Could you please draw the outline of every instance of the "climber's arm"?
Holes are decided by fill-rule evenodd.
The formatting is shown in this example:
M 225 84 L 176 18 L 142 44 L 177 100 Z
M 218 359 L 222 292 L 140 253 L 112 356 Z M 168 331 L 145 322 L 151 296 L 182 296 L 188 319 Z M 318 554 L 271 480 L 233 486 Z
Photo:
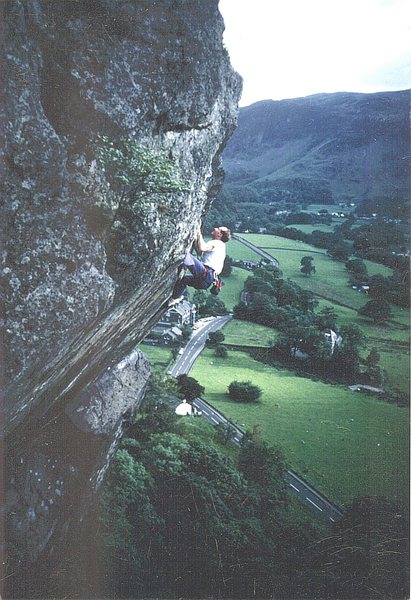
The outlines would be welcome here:
M 213 250 L 214 246 L 213 239 L 209 242 L 205 242 L 205 241 L 201 233 L 202 232 L 199 232 L 196 239 L 196 247 L 197 249 L 200 253 L 209 251 Z

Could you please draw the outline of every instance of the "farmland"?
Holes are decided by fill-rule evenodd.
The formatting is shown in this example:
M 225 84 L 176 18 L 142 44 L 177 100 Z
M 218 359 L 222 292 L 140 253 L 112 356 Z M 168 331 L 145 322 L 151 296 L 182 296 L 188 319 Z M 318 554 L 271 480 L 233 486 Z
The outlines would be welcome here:
M 211 350 L 206 350 L 196 362 L 191 374 L 206 388 L 205 399 L 244 429 L 260 428 L 263 439 L 282 448 L 288 465 L 303 475 L 322 492 L 338 503 L 348 503 L 355 495 L 378 494 L 403 500 L 407 497 L 406 474 L 408 470 L 407 450 L 408 446 L 408 427 L 407 410 L 349 390 L 346 386 L 333 385 L 298 376 L 288 369 L 274 368 L 253 359 L 245 352 L 230 351 L 228 358 L 217 358 Z M 241 404 L 230 401 L 226 393 L 228 384 L 234 380 L 251 381 L 263 389 L 262 402 L 254 404 Z
M 377 326 L 370 320 L 358 314 L 358 310 L 368 301 L 368 297 L 351 289 L 348 283 L 348 275 L 343 262 L 334 260 L 326 254 L 326 250 L 320 250 L 302 242 L 290 240 L 277 236 L 253 234 L 241 234 L 244 238 L 261 247 L 278 259 L 284 277 L 291 279 L 303 288 L 312 291 L 319 301 L 318 310 L 327 305 L 335 309 L 339 325 L 356 324 L 362 329 L 367 338 L 367 347 L 362 354 L 367 354 L 371 347 L 376 347 L 381 356 L 380 363 L 386 374 L 386 386 L 390 389 L 397 389 L 404 393 L 409 391 L 409 337 L 408 333 L 409 319 L 408 310 L 392 305 L 393 319 Z M 300 259 L 306 255 L 313 256 L 316 273 L 308 278 L 300 272 Z M 392 271 L 387 267 L 368 261 L 364 261 L 370 276 L 379 273 L 385 276 L 390 275 Z M 257 254 L 242 245 L 241 254 L 242 259 L 256 260 Z M 234 259 L 238 258 L 237 249 L 240 243 L 235 241 L 230 243 L 230 255 Z M 227 288 L 231 285 L 228 277 Z

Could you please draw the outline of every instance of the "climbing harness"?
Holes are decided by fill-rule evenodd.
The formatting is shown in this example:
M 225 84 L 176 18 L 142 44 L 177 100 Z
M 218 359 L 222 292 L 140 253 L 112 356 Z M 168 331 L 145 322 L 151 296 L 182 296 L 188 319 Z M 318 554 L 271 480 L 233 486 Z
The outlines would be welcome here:
M 220 293 L 223 283 L 220 277 L 215 273 L 214 274 L 214 281 L 210 289 L 210 293 L 214 294 L 212 295 L 217 295 Z

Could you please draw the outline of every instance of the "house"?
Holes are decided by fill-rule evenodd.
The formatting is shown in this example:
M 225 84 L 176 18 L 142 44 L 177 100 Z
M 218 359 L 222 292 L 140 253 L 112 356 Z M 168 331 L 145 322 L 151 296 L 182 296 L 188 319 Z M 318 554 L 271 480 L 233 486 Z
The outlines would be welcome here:
M 184 400 L 175 408 L 175 414 L 182 416 L 201 416 L 203 412 L 199 410 L 194 406 L 189 403 L 188 403 L 186 399 L 182 399 Z
M 235 263 L 239 266 L 239 267 L 248 270 L 252 270 L 256 268 L 257 267 L 257 263 L 252 261 L 240 260 Z
M 191 404 L 187 403 L 187 400 L 184 399 L 176 408 L 175 411 L 176 414 L 182 416 L 192 415 L 193 413 L 193 408 Z
M 177 304 L 168 309 L 157 323 L 151 330 L 145 341 L 152 344 L 171 345 L 174 343 L 182 340 L 183 334 L 182 329 L 187 326 L 190 327 L 194 325 L 196 318 L 196 306 L 184 299 Z
M 331 354 L 333 354 L 335 349 L 335 347 L 340 347 L 342 342 L 342 336 L 331 329 L 325 329 L 323 332 L 324 336 L 329 343 L 331 347 Z
M 368 285 L 362 285 L 358 286 L 352 286 L 352 289 L 357 291 L 361 293 L 368 294 L 370 289 Z
M 183 335 L 182 331 L 179 327 L 175 326 L 170 326 L 164 327 L 164 325 L 156 324 L 152 329 L 147 337 L 145 341 L 155 343 L 162 345 L 170 345 L 174 342 L 181 340 Z
M 161 318 L 157 325 L 163 325 L 166 327 L 170 327 L 174 325 L 181 327 L 194 325 L 196 318 L 196 306 L 185 299 L 168 309 Z
M 342 336 L 331 329 L 326 329 L 321 333 L 323 333 L 325 340 L 329 343 L 331 352 L 330 351 L 331 356 L 334 352 L 336 347 L 340 347 L 342 342 Z M 309 357 L 309 353 L 306 352 L 297 347 L 293 347 L 291 350 L 291 357 L 302 360 L 307 360 Z

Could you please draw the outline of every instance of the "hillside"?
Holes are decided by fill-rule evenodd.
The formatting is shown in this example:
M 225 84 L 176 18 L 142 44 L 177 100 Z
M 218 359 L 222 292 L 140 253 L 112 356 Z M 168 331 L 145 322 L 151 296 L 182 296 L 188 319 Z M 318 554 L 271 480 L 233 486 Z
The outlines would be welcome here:
M 409 91 L 369 94 L 343 93 L 314 95 L 309 97 L 277 101 L 265 100 L 240 109 L 238 127 L 223 154 L 227 189 L 247 184 L 251 199 L 267 202 L 319 202 L 323 203 L 348 202 L 373 204 L 390 201 L 402 205 L 408 201 L 410 193 L 408 161 L 410 143 L 409 126 Z

